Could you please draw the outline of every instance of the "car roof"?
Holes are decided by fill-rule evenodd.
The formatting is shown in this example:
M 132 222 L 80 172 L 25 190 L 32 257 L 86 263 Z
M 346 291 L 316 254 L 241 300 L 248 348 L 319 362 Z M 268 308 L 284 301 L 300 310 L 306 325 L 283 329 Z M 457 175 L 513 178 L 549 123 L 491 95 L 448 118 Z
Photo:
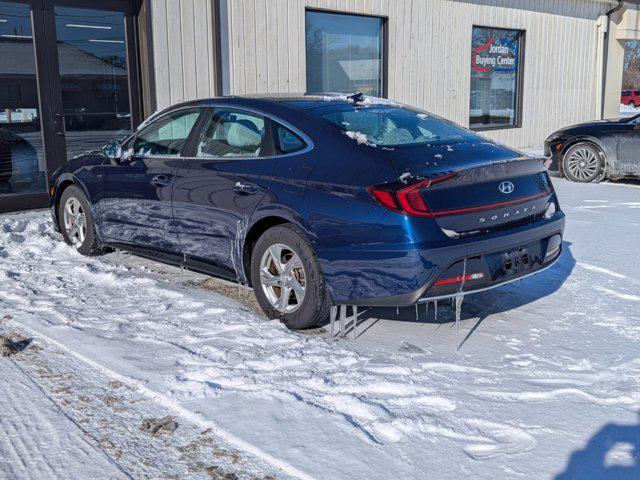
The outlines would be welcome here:
M 265 106 L 277 104 L 304 110 L 324 106 L 353 103 L 353 100 L 347 94 L 331 92 L 321 93 L 283 93 L 243 94 L 217 97 L 190 101 L 179 104 L 182 106 L 192 105 L 197 106 L 205 106 L 223 103 L 235 103 L 247 106 L 253 105 L 258 106 Z M 365 100 L 368 105 L 391 105 L 402 106 L 401 103 L 396 102 L 382 98 L 370 96 L 364 96 Z

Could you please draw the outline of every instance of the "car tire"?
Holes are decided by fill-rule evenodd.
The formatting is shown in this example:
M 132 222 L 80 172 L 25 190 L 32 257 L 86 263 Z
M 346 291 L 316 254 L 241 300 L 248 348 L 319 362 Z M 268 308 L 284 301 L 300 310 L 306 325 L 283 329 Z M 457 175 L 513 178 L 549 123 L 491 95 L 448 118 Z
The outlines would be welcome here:
M 258 303 L 269 319 L 280 319 L 289 329 L 298 330 L 315 327 L 327 318 L 331 302 L 330 296 L 319 263 L 311 246 L 299 229 L 290 224 L 282 224 L 271 228 L 263 233 L 256 243 L 251 256 L 251 280 Z
M 599 147 L 590 142 L 581 142 L 572 146 L 564 153 L 562 161 L 563 174 L 568 179 L 574 182 L 584 183 L 597 182 L 601 180 L 604 166 L 604 155 Z
M 68 245 L 73 246 L 83 255 L 89 256 L 98 255 L 103 253 L 103 249 L 98 239 L 95 229 L 93 216 L 89 202 L 81 189 L 75 185 L 71 185 L 63 191 L 57 207 L 59 227 L 65 241 Z
M 628 101 L 628 106 L 633 107 L 631 108 L 636 108 L 636 105 L 634 101 L 630 101 L 629 103 Z

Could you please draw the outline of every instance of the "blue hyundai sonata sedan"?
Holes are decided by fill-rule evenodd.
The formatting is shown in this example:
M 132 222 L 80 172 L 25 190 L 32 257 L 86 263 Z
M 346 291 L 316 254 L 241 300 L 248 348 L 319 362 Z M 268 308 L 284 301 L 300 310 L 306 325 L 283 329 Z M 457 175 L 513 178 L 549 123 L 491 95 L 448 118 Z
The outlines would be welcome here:
M 100 254 L 113 247 L 251 285 L 265 314 L 297 330 L 322 323 L 332 305 L 401 306 L 485 290 L 539 271 L 553 264 L 560 255 L 565 220 L 542 158 L 531 158 L 436 116 L 402 104 L 357 94 L 349 96 L 319 95 L 220 98 L 183 103 L 154 115 L 127 138 L 111 142 L 100 151 L 78 156 L 54 173 L 51 180 L 51 205 L 54 222 L 67 243 L 87 255 Z

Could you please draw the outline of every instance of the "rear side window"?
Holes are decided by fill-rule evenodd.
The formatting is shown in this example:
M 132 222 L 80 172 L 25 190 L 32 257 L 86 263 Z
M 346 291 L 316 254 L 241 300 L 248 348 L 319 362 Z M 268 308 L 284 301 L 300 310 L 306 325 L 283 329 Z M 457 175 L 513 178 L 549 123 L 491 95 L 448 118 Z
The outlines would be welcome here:
M 206 158 L 240 157 L 245 158 L 262 156 L 265 146 L 265 120 L 261 116 L 238 110 L 222 108 L 216 108 L 206 124 L 198 144 L 196 156 Z
M 294 153 L 303 149 L 306 147 L 306 143 L 296 134 L 287 128 L 274 122 L 275 138 L 275 142 L 276 154 L 280 155 Z
M 185 145 L 186 141 L 202 110 L 198 108 L 192 109 L 185 109 L 170 113 L 152 122 L 141 130 L 135 137 L 132 146 L 134 155 L 151 157 L 156 156 L 179 156 Z

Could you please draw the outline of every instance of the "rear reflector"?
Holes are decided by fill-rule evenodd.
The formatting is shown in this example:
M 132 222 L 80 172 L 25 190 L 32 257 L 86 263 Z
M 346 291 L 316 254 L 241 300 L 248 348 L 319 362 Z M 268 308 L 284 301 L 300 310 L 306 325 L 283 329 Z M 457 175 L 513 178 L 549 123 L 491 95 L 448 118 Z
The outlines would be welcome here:
M 551 236 L 547 245 L 547 250 L 544 261 L 548 261 L 552 257 L 556 255 L 560 250 L 562 241 L 562 237 L 558 234 Z
M 547 258 L 554 255 L 560 250 L 560 246 L 556 246 L 558 247 L 553 248 L 546 253 L 545 258 Z
M 476 280 L 484 278 L 484 273 L 475 273 L 469 275 L 450 278 L 440 280 L 435 282 L 434 286 L 439 286 L 452 284 L 465 282 L 471 280 Z

